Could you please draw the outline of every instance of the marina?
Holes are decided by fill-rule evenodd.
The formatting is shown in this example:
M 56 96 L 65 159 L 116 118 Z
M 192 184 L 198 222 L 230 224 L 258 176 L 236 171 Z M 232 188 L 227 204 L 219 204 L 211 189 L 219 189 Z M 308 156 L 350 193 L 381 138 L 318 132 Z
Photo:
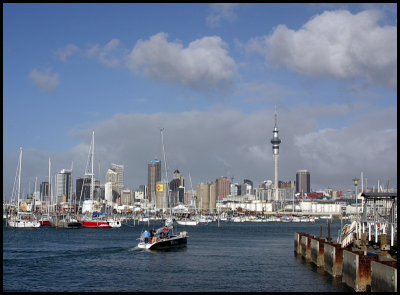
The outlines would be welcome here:
M 142 3 L 19 4 L 7 3 L 3 5 L 4 60 L 3 195 L 3 292 L 244 292 L 397 292 L 397 66 L 397 4 L 387 3 L 324 5 L 305 3 L 210 3 L 150 5 Z

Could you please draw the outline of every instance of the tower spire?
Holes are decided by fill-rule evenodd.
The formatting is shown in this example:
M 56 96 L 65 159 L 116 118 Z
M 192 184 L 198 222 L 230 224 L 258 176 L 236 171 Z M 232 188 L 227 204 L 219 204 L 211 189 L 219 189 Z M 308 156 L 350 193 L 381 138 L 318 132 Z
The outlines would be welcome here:
M 279 145 L 281 142 L 278 135 L 277 117 L 277 113 L 276 106 L 275 104 L 275 111 L 274 118 L 275 124 L 273 132 L 273 137 L 271 140 L 272 147 L 274 160 L 274 181 L 275 195 L 274 199 L 275 201 L 279 201 L 278 187 L 278 165 L 279 149 Z

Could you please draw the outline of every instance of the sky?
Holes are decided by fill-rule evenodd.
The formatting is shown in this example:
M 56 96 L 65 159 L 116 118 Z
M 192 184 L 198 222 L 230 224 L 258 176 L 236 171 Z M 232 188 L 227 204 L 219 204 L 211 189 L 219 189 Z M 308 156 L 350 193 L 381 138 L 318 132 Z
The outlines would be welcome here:
M 37 186 L 48 179 L 48 163 L 50 157 L 52 176 L 63 169 L 73 169 L 73 178 L 82 177 L 86 170 L 93 129 L 95 133 L 94 162 L 95 177 L 104 185 L 106 171 L 114 163 L 124 165 L 124 183 L 126 188 L 135 189 L 147 182 L 147 164 L 154 159 L 164 160 L 160 128 L 164 128 L 163 134 L 168 176 L 170 181 L 176 168 L 185 176 L 187 188 L 225 176 L 238 183 L 250 178 L 256 186 L 262 181 L 274 179 L 274 165 L 271 142 L 276 108 L 280 143 L 279 155 L 279 181 L 295 180 L 297 170 L 310 170 L 312 190 L 334 189 L 341 190 L 354 189 L 352 178 L 364 176 L 364 185 L 397 188 L 397 4 L 362 4 L 330 3 L 318 4 L 222 3 L 197 3 L 49 4 L 3 3 L 3 199 L 11 196 L 16 175 L 20 146 L 23 150 L 21 177 L 21 193 L 33 192 L 36 178 Z

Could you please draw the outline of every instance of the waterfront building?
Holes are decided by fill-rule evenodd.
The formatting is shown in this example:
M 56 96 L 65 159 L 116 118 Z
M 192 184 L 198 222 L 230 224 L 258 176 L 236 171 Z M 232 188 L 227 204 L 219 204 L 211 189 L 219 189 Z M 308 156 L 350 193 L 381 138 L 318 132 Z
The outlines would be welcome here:
M 230 196 L 235 197 L 240 196 L 241 194 L 241 185 L 240 185 L 237 183 L 231 183 L 230 186 Z
M 221 200 L 230 194 L 230 189 L 231 185 L 230 181 L 227 177 L 221 176 L 216 181 L 217 199 L 218 200 L 220 201 Z
M 112 169 L 108 169 L 106 173 L 105 178 L 106 183 L 111 183 L 112 185 L 112 191 L 113 191 L 118 194 L 121 194 L 119 183 L 119 175 L 116 171 Z
M 90 200 L 90 193 L 91 187 L 90 189 L 91 183 L 91 177 L 89 176 L 84 176 L 86 177 L 76 179 L 76 194 L 77 202 L 82 202 L 85 200 Z
M 73 186 L 72 175 L 72 170 L 68 170 L 64 169 L 62 170 L 56 174 L 56 193 L 57 203 L 66 202 L 70 201 L 72 197 Z
M 156 188 L 157 182 L 161 182 L 161 161 L 156 159 L 151 161 L 148 165 L 148 195 L 146 196 L 150 203 L 151 202 L 152 202 L 154 197 L 156 194 Z
M 134 203 L 134 192 L 132 190 L 128 189 L 125 189 L 121 191 L 121 205 L 133 205 Z
M 274 186 L 275 192 L 274 201 L 278 202 L 279 201 L 278 182 L 278 165 L 279 149 L 279 145 L 281 142 L 278 135 L 277 118 L 276 108 L 275 110 L 275 125 L 273 131 L 273 137 L 271 140 L 272 147 L 274 160 Z
M 139 201 L 144 200 L 145 197 L 144 190 L 139 188 L 138 190 L 135 190 L 134 195 L 135 202 L 141 202 Z
M 107 180 L 106 179 L 105 188 L 105 199 L 107 203 L 108 204 L 110 205 L 113 201 L 113 188 L 112 190 L 113 183 L 111 182 L 107 182 Z
M 196 202 L 196 208 L 202 211 L 208 211 L 210 207 L 210 183 L 205 183 L 201 182 L 203 183 L 197 184 L 196 189 L 196 195 L 197 197 Z
M 170 199 L 172 206 L 175 206 L 175 204 L 184 202 L 185 184 L 185 179 L 183 175 L 178 171 L 180 170 L 175 170 L 173 175 L 173 179 L 170 183 L 169 186 L 171 192 Z
M 253 182 L 251 180 L 245 179 L 244 178 L 244 182 L 241 186 L 241 195 L 248 195 L 252 194 L 253 186 Z
M 217 184 L 216 182 L 212 182 L 210 185 L 210 190 L 209 197 L 210 195 L 209 207 L 210 213 L 214 212 L 216 208 L 217 192 Z
M 167 189 L 167 184 L 161 181 L 157 181 L 155 185 L 155 190 L 153 198 L 153 202 L 155 203 L 156 210 L 162 209 L 164 210 L 168 209 L 168 202 L 166 198 L 166 194 L 165 189 Z M 155 199 L 154 201 L 154 197 L 155 195 Z
M 310 188 L 310 174 L 309 170 L 298 170 L 296 174 L 296 193 L 308 193 L 311 191 Z
M 121 165 L 112 163 L 111 165 L 111 169 L 116 172 L 118 176 L 117 181 L 118 192 L 121 194 L 121 192 L 124 188 L 124 165 Z
M 50 200 L 50 195 L 49 182 L 45 181 L 47 182 L 42 182 L 40 185 L 40 197 L 43 202 L 49 202 Z

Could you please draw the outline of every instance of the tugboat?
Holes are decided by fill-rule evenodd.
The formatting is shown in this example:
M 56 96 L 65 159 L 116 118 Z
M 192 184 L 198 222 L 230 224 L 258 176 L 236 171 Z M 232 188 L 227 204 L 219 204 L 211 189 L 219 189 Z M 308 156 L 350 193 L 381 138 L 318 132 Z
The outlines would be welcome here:
M 172 232 L 173 228 L 173 222 L 171 219 L 167 219 L 164 227 L 158 228 L 155 232 L 153 237 L 146 242 L 143 232 L 139 239 L 138 248 L 154 250 L 159 249 L 164 249 L 173 247 L 184 246 L 187 244 L 187 238 L 188 236 L 186 231 L 183 231 L 178 234 Z M 168 229 L 168 234 L 163 233 L 165 227 Z

